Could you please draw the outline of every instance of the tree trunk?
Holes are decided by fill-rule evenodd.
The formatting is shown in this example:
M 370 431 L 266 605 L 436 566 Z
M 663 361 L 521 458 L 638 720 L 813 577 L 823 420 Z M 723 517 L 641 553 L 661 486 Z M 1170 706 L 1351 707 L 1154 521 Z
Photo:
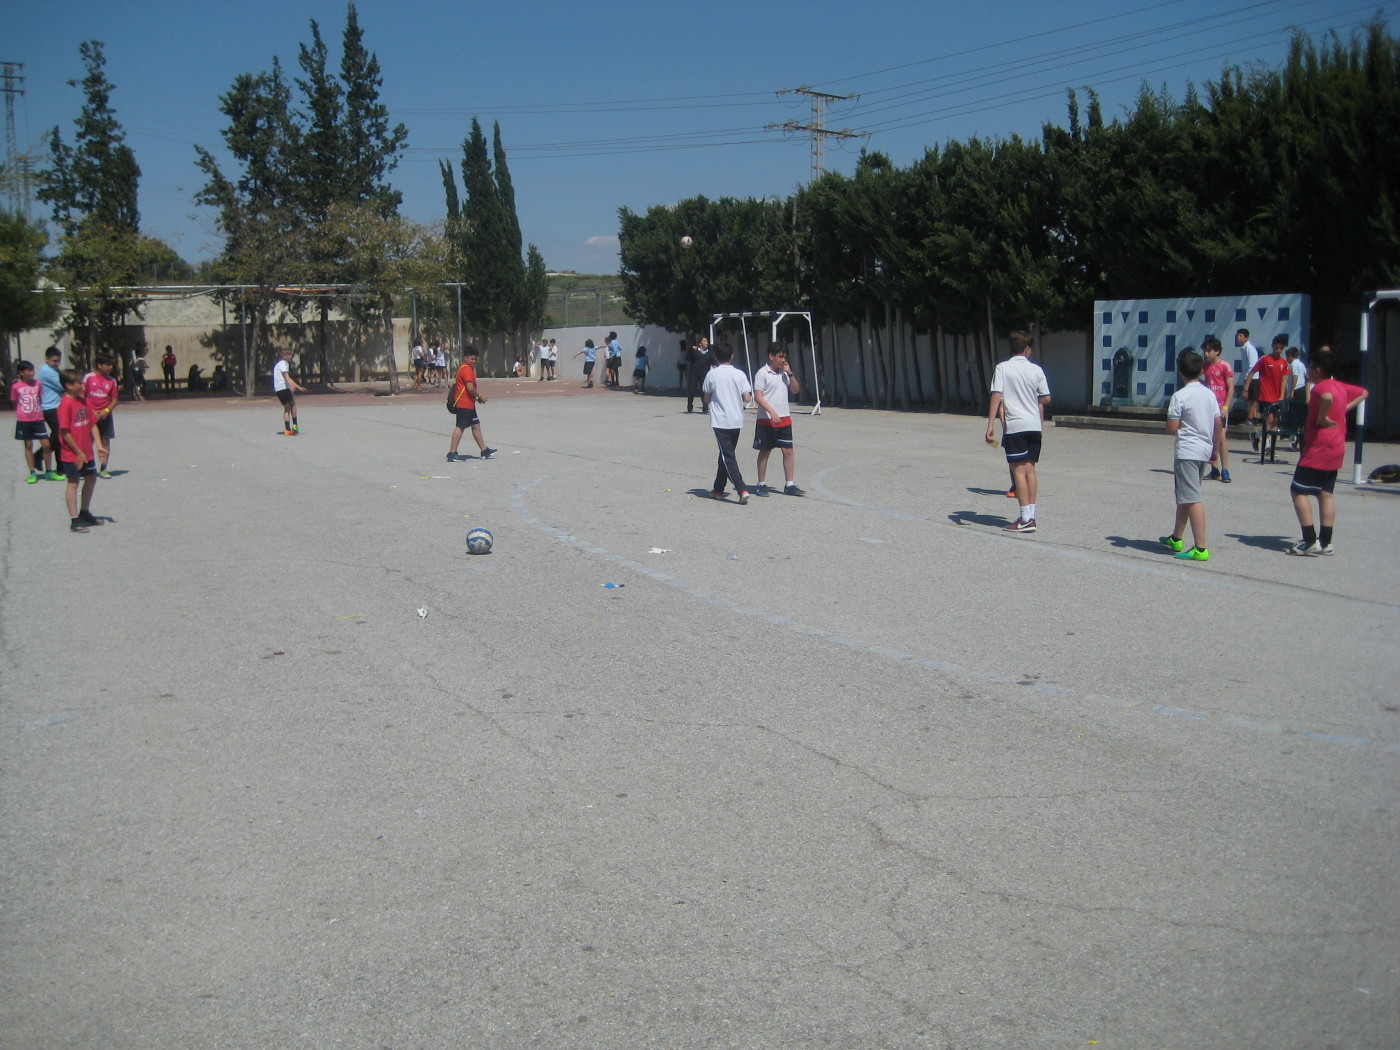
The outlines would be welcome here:
M 389 392 L 393 394 L 399 393 L 400 386 L 395 353 L 393 319 L 393 301 L 385 295 L 382 300 L 382 315 L 387 343 L 388 357 Z

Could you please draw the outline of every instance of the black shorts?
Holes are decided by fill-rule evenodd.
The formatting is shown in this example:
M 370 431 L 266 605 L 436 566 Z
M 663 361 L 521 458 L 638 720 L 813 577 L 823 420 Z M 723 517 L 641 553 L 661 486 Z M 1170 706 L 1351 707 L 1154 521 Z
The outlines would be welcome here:
M 1251 378 L 1248 384 L 1246 396 L 1247 400 L 1253 402 L 1258 400 L 1259 394 L 1259 378 Z
M 279 401 L 284 406 L 290 405 L 294 400 L 293 392 L 288 388 L 275 391 Z
M 15 427 L 15 439 L 22 441 L 45 440 L 49 437 L 47 427 L 43 419 L 34 421 L 17 421 Z
M 1328 471 L 1302 466 L 1297 466 L 1290 488 L 1292 492 L 1305 495 L 1316 495 L 1323 492 L 1333 494 L 1338 471 Z
M 101 416 L 96 420 L 95 428 L 98 434 L 105 439 L 109 440 L 115 437 L 114 418 L 110 415 L 106 416 Z
M 97 476 L 97 467 L 94 460 L 88 459 L 80 469 L 75 461 L 62 461 L 63 473 L 68 481 L 75 482 L 81 478 Z
M 1042 431 L 1024 431 L 1005 434 L 1001 443 L 1008 463 L 1014 465 L 1021 462 L 1039 463 L 1042 440 Z
M 646 375 L 646 370 L 638 368 L 633 370 L 633 376 L 634 380 L 644 380 Z
M 455 410 L 456 426 L 464 430 L 481 423 L 475 407 L 470 408 L 459 408 Z
M 583 368 L 583 372 L 585 376 L 589 376 L 595 368 L 595 361 L 585 361 Z
M 759 451 L 771 450 L 775 448 L 789 449 L 793 447 L 792 428 L 790 423 L 780 427 L 774 427 L 760 423 L 755 429 L 753 448 Z
M 57 442 L 60 431 L 57 414 L 57 409 L 43 409 L 43 416 L 49 432 L 53 437 L 55 442 Z

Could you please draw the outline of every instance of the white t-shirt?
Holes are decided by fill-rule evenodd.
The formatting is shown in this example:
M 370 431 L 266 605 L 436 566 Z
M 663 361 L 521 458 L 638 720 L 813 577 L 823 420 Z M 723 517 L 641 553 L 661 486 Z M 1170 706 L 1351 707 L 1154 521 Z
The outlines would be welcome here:
M 741 429 L 744 421 L 744 395 L 753 392 L 746 374 L 729 363 L 710 369 L 704 380 L 702 390 L 710 398 L 709 407 L 710 422 L 713 429 Z
M 1295 381 L 1293 387 L 1292 393 L 1296 394 L 1305 390 L 1307 385 L 1307 366 L 1299 359 L 1294 359 L 1290 364 L 1290 371 Z
M 1173 394 L 1169 402 L 1167 418 L 1181 421 L 1175 439 L 1174 458 L 1178 460 L 1208 461 L 1212 454 L 1217 420 L 1220 415 L 1220 406 L 1214 393 L 1198 381 L 1191 381 Z
M 1006 433 L 1038 432 L 1043 429 L 1039 398 L 1049 396 L 1048 383 L 1043 369 L 1029 360 L 1024 354 L 1017 354 L 996 366 L 990 392 L 1002 394 L 1006 415 Z
M 280 358 L 275 364 L 272 371 L 273 388 L 274 392 L 288 389 L 287 378 L 290 368 L 290 364 L 286 359 Z
M 1260 355 L 1258 349 L 1247 339 L 1238 349 L 1242 355 L 1242 368 L 1236 370 L 1240 376 L 1246 376 L 1258 361 Z
M 763 396 L 772 408 L 774 414 L 772 418 L 779 420 L 786 418 L 790 415 L 789 404 L 789 385 L 785 373 L 773 370 L 770 366 L 764 365 L 754 374 L 754 390 Z M 758 407 L 758 418 L 762 420 L 771 418 L 760 403 Z

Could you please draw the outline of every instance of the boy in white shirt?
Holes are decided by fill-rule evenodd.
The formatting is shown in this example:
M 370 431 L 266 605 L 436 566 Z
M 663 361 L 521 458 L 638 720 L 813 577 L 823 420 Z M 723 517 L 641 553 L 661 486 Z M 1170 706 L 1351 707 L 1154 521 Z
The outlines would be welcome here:
M 754 378 L 754 395 L 758 411 L 753 447 L 758 453 L 756 495 L 765 497 L 769 494 L 765 481 L 767 465 L 772 449 L 781 448 L 785 481 L 784 493 L 793 496 L 806 495 L 795 483 L 795 458 L 788 396 L 799 391 L 798 381 L 791 370 L 786 346 L 772 343 L 768 351 L 768 363 L 757 371 Z
M 1185 384 L 1170 397 L 1166 430 L 1175 437 L 1174 464 L 1176 507 L 1175 525 L 1171 535 L 1161 537 L 1162 544 L 1175 553 L 1177 559 L 1205 562 L 1211 558 L 1206 543 L 1205 516 L 1201 488 L 1207 464 L 1214 455 L 1219 435 L 1220 406 L 1214 393 L 1199 382 L 1204 364 L 1202 356 L 1192 348 L 1179 354 L 1178 371 Z M 1194 546 L 1184 549 L 1183 533 L 1189 520 Z
M 724 500 L 727 482 L 732 481 L 737 489 L 739 504 L 748 504 L 749 495 L 737 462 L 735 451 L 744 419 L 744 408 L 752 399 L 752 388 L 746 375 L 732 365 L 732 346 L 721 344 L 714 347 L 713 354 L 717 365 L 705 375 L 701 389 L 702 404 L 708 412 L 719 450 L 717 475 L 710 494 L 713 499 Z

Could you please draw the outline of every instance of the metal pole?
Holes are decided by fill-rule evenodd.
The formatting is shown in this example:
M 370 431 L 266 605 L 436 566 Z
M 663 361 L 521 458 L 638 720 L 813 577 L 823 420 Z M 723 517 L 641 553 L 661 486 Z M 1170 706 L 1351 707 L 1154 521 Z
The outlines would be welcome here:
M 1365 388 L 1367 380 L 1369 341 L 1369 330 L 1372 313 L 1380 298 L 1371 298 L 1362 311 L 1359 343 L 1360 363 L 1359 385 Z M 1366 401 L 1362 401 L 1356 410 L 1356 427 L 1354 447 L 1353 485 L 1362 484 L 1363 468 L 1364 429 Z

